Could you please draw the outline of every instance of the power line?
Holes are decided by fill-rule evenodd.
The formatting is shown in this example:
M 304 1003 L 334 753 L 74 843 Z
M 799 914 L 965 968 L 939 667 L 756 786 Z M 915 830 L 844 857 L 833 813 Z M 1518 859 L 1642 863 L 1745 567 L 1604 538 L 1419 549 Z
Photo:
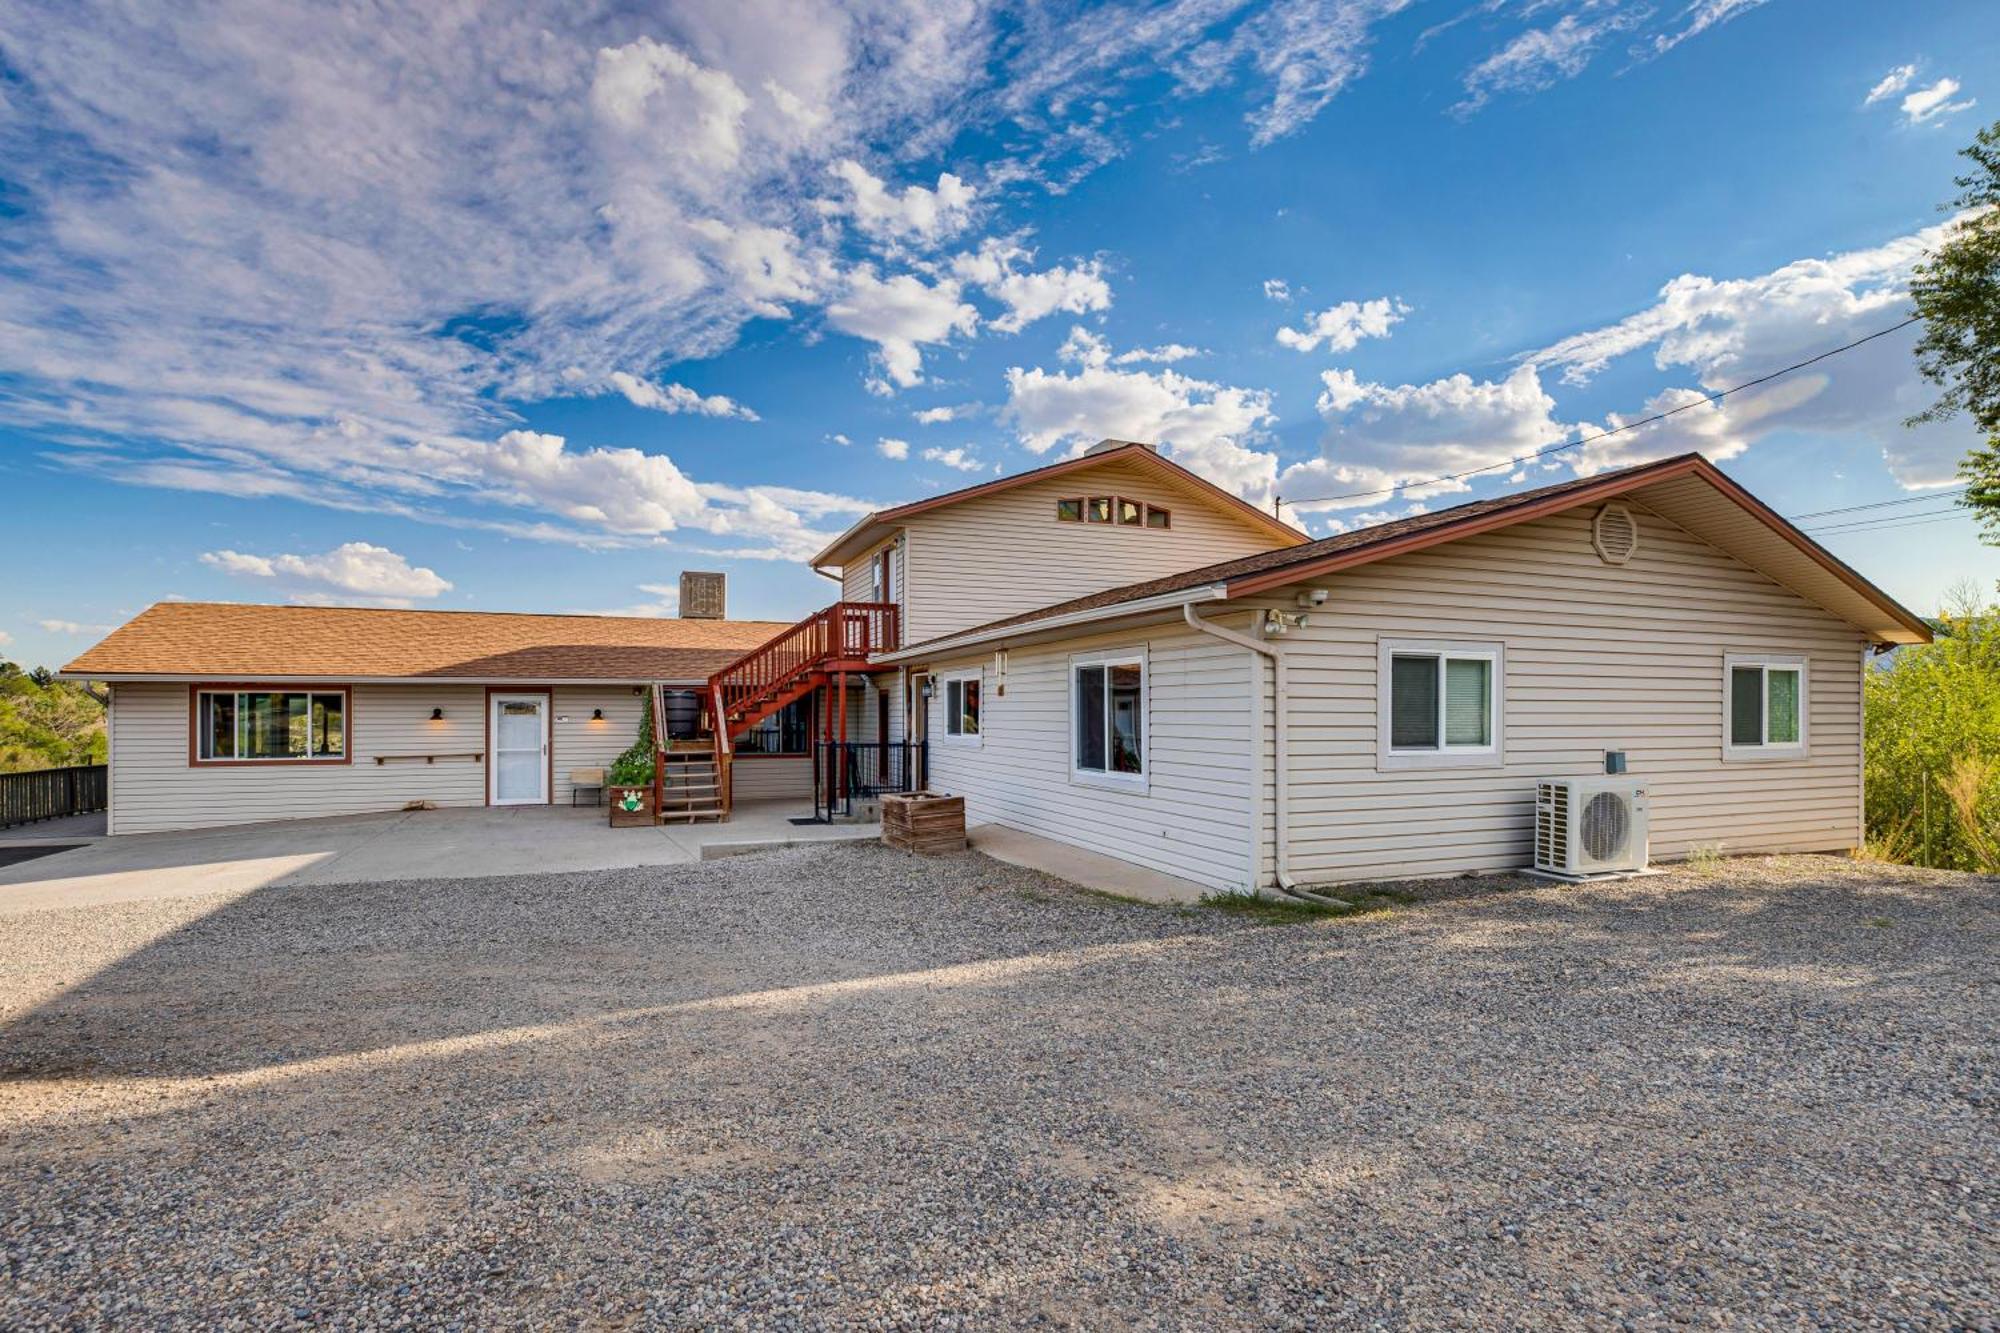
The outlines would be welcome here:
M 1811 530 L 1812 536 L 1831 535 L 1851 535 L 1861 532 L 1883 531 L 1903 527 L 1921 526 L 1926 524 L 1974 518 L 1971 511 L 1962 509 L 1952 512 L 1918 517 L 1896 516 L 1888 520 L 1862 521 L 1846 525 L 1839 525 Z
M 1963 494 L 1970 486 L 1962 486 L 1944 490 L 1932 491 L 1884 501 L 1786 516 L 1793 521 L 1914 503 Z
M 1774 380 L 1896 332 L 1919 321 L 1920 316 L 1912 316 L 1899 323 L 1761 376 L 1667 410 L 1573 441 L 1547 447 L 1530 454 L 1460 472 L 1365 491 L 1298 499 L 1275 498 L 1274 506 L 1322 503 L 1369 498 L 1462 479 L 1491 471 L 1515 467 L 1537 458 L 1576 448 L 1663 420 L 1696 407 L 1714 404 L 1732 395 Z

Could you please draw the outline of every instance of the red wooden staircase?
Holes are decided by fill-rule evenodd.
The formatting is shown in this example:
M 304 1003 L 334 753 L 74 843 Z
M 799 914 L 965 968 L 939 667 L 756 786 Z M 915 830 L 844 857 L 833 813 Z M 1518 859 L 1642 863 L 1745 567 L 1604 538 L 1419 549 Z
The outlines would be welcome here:
M 840 602 L 811 615 L 713 675 L 709 683 L 710 702 L 717 720 L 716 731 L 734 741 L 757 723 L 845 672 L 867 671 L 870 655 L 899 646 L 899 607 L 896 603 Z

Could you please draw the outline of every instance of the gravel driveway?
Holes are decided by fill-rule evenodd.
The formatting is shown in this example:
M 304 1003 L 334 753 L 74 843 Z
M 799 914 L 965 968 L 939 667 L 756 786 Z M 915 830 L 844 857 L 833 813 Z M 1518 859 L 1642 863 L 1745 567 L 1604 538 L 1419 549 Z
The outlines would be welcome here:
M 1427 885 L 1386 913 L 1302 922 L 1126 905 L 975 856 L 917 862 L 873 847 L 839 846 L 658 870 L 290 889 L 35 913 L 0 922 L 0 1326 L 334 1326 L 1149 1327 L 1759 1325 L 1990 1327 L 1995 1308 L 2000 882 L 1796 857 L 1581 889 L 1490 879 Z

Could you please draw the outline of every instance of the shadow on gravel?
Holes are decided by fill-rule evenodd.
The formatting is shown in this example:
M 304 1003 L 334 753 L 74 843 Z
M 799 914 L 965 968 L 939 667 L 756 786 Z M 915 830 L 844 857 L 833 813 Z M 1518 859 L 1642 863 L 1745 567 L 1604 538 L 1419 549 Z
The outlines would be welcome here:
M 1130 1325 L 1165 1311 L 1216 1326 L 1427 1324 L 1448 1310 L 1468 1326 L 1593 1325 L 1611 1311 L 1766 1316 L 1803 1290 L 1826 1318 L 1925 1309 L 1883 1275 L 1978 1272 L 1983 1239 L 1955 1218 L 1992 1159 L 1976 1099 L 1992 1095 L 1990 966 L 1999 885 L 1866 874 L 1842 865 L 1762 883 L 1751 870 L 1576 889 L 1477 892 L 1364 918 L 1268 926 L 1215 913 L 1126 907 L 978 857 L 918 862 L 869 847 L 650 871 L 273 891 L 243 900 L 152 943 L 0 1032 L 7 1059 L 69 1059 L 72 1073 L 29 1099 L 0 1083 L 0 1186 L 36 1224 L 19 1240 L 16 1297 L 39 1318 L 92 1299 L 155 1324 L 221 1322 L 264 1296 L 265 1278 L 230 1288 L 229 1271 L 270 1272 L 295 1306 L 360 1322 L 536 1326 L 590 1312 L 643 1325 L 916 1323 Z M 144 1291 L 95 1255 L 144 1252 Z

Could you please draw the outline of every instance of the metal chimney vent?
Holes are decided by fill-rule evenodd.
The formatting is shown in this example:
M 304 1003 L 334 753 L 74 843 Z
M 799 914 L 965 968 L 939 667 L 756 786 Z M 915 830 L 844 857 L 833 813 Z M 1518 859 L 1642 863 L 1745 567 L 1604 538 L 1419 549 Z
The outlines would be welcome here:
M 718 620 L 726 618 L 726 576 L 723 572 L 683 570 L 680 575 L 679 614 L 681 618 Z

